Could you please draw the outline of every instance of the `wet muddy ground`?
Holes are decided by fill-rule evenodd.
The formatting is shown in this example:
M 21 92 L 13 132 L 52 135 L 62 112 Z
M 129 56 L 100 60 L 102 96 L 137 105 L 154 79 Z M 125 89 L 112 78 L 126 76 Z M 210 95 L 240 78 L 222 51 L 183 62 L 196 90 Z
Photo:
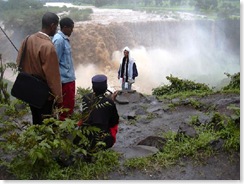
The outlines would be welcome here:
M 168 105 L 173 102 L 159 101 L 152 97 L 143 97 L 136 93 L 132 94 L 127 94 L 128 104 L 121 104 L 117 103 L 117 107 L 121 118 L 119 129 L 117 136 L 117 141 L 113 148 L 115 150 L 119 151 L 125 157 L 121 160 L 129 158 L 144 156 L 147 154 L 143 149 L 139 152 L 133 147 L 137 147 L 139 142 L 151 136 L 162 136 L 163 131 L 164 132 L 172 131 L 177 132 L 181 123 L 184 122 L 189 122 L 191 116 L 198 115 L 202 122 L 207 121 L 209 117 L 204 112 L 188 106 L 178 106 L 173 110 L 168 107 Z M 205 160 L 197 161 L 190 158 L 182 158 L 174 165 L 167 168 L 162 168 L 156 171 L 144 170 L 145 171 L 133 170 L 129 170 L 122 167 L 109 175 L 110 179 L 121 180 L 240 180 L 240 153 L 230 154 L 223 152 L 219 152 L 219 153 Z M 216 110 L 222 114 L 231 115 L 232 112 L 226 107 L 232 104 L 240 107 L 240 96 L 235 94 L 217 94 L 198 99 L 201 103 L 216 107 Z M 147 119 L 146 117 L 147 113 L 154 114 L 153 118 Z M 177 99 L 172 100 L 177 102 Z M 125 101 L 127 100 L 123 99 L 121 101 Z M 126 96 L 125 94 L 120 96 Z

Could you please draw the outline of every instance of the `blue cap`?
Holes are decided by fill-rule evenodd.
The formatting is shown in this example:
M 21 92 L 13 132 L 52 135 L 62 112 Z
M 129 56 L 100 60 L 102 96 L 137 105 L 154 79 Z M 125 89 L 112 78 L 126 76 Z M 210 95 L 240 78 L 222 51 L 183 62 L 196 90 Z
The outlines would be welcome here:
M 96 75 L 92 77 L 92 85 L 93 91 L 97 94 L 102 94 L 106 92 L 107 88 L 107 77 L 105 75 L 99 74 L 101 75 Z

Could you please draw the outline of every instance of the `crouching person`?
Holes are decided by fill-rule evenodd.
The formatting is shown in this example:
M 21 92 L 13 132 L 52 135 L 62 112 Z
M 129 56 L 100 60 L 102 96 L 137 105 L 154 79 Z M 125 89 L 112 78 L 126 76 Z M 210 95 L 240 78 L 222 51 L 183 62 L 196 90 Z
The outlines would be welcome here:
M 106 97 L 105 93 L 107 90 L 107 77 L 104 75 L 95 75 L 92 79 L 92 86 L 93 92 L 85 95 L 82 98 L 82 119 L 78 123 L 81 129 L 86 126 L 91 126 L 96 127 L 100 129 L 99 133 L 91 134 L 88 135 L 88 138 L 91 144 L 89 150 L 92 150 L 96 145 L 99 140 L 103 142 L 107 145 L 102 149 L 107 149 L 112 147 L 116 141 L 116 136 L 118 129 L 119 117 L 117 109 L 115 104 L 113 100 L 117 93 L 112 94 L 112 98 Z M 74 141 L 75 145 L 81 140 L 77 137 Z

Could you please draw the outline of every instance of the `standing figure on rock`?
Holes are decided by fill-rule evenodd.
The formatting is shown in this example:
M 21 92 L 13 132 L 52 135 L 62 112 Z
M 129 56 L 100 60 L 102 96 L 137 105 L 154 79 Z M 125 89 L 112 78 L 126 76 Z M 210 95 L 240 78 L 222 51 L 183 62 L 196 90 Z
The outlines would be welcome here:
M 138 75 L 138 73 L 135 61 L 134 59 L 130 57 L 130 49 L 127 47 L 126 46 L 123 50 L 123 53 L 124 55 L 121 60 L 119 69 L 118 74 L 118 78 L 121 82 L 122 86 L 122 90 L 131 90 L 132 85 L 135 81 L 135 77 L 139 76 Z
M 60 19 L 60 30 L 54 35 L 53 40 L 52 40 L 56 49 L 59 61 L 59 65 L 61 78 L 62 86 L 63 102 L 64 103 L 60 104 L 60 108 L 67 109 L 59 115 L 59 119 L 63 121 L 64 120 L 72 114 L 75 104 L 75 80 L 76 80 L 74 67 L 73 64 L 71 47 L 69 38 L 73 32 L 74 24 L 73 20 L 67 17 Z

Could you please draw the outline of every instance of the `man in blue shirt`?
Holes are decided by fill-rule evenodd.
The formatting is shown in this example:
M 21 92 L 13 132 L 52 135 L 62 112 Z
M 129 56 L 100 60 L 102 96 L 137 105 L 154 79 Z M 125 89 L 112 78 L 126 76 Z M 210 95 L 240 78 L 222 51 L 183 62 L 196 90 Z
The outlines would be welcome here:
M 74 107 L 75 103 L 75 80 L 76 80 L 74 67 L 73 64 L 71 47 L 70 43 L 69 38 L 73 31 L 74 25 L 74 24 L 73 20 L 67 17 L 60 19 L 60 30 L 54 35 L 53 40 L 52 40 L 56 49 L 57 55 L 58 55 L 60 72 L 61 77 L 62 87 L 63 103 L 61 104 L 61 108 L 66 109 L 68 109 L 68 111 L 65 110 L 64 112 L 60 113 L 59 119 L 61 120 L 65 120 L 65 118 L 69 117 L 73 112 Z

